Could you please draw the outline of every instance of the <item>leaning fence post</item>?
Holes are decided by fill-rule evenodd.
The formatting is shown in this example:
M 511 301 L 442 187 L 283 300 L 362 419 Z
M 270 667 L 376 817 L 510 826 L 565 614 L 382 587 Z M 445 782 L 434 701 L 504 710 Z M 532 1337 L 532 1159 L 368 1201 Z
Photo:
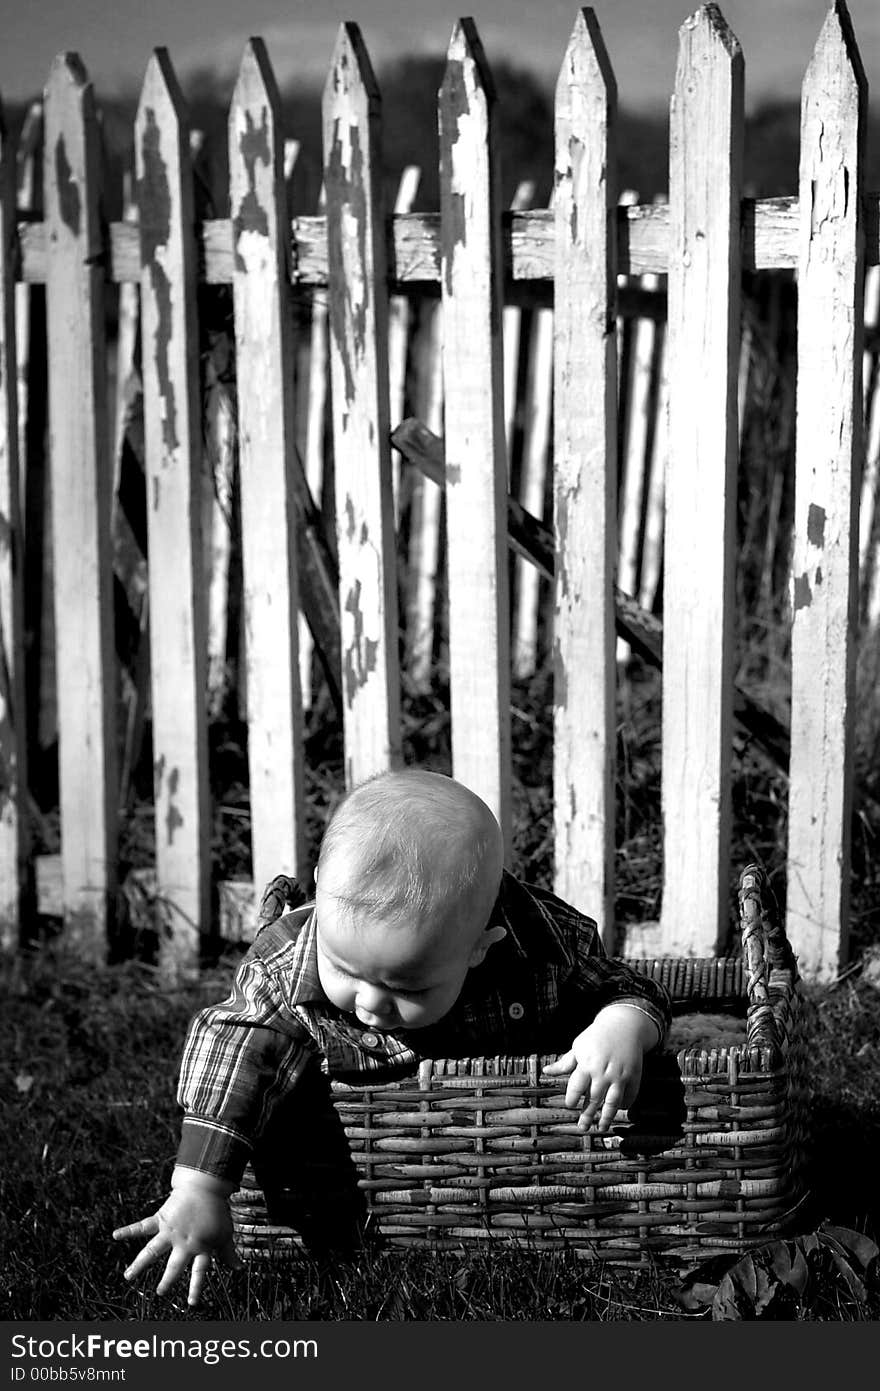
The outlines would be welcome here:
M 856 506 L 862 455 L 863 231 L 861 205 L 867 84 L 845 4 L 837 0 L 824 23 L 803 83 L 799 195 L 798 332 L 795 509 L 792 567 L 792 695 L 787 910 L 788 932 L 805 978 L 833 980 L 845 958 L 848 930 L 852 784 L 853 690 L 858 563 Z
M 206 696 L 206 636 L 201 519 L 201 455 L 196 286 L 197 271 L 192 172 L 182 97 L 166 50 L 157 48 L 148 64 L 135 123 L 136 174 L 140 224 L 142 345 L 149 552 L 149 581 L 158 920 L 162 969 L 171 978 L 191 976 L 198 968 L 199 933 L 208 927 L 210 877 Z
M 674 94 L 670 111 L 670 248 L 668 294 L 669 443 L 664 551 L 664 667 L 662 737 L 662 800 L 664 831 L 663 951 L 673 956 L 711 955 L 720 947 L 729 922 L 730 788 L 733 698 L 733 599 L 736 487 L 738 448 L 737 391 L 740 333 L 740 226 L 744 63 L 740 46 L 715 5 L 705 5 L 682 26 Z
M 297 639 L 298 590 L 295 517 L 286 461 L 294 447 L 293 350 L 288 263 L 288 229 L 279 100 L 274 77 L 262 40 L 250 39 L 243 56 L 229 115 L 230 201 L 234 240 L 234 302 L 237 361 L 242 547 L 248 698 L 248 752 L 254 881 L 257 894 L 277 873 L 304 875 L 305 859 L 302 726 Z
M 14 252 L 16 231 L 15 147 L 5 128 L 3 113 L 0 106 L 0 950 L 13 951 L 18 943 L 27 879 L 28 837 L 24 660 L 23 539 L 20 494 Z
M 509 851 L 511 829 L 510 668 L 509 602 L 506 539 L 507 460 L 504 426 L 500 206 L 495 163 L 493 120 L 495 94 L 478 35 L 471 20 L 461 20 L 454 28 L 439 98 L 441 237 L 441 284 L 443 311 L 443 362 L 446 408 L 446 484 L 452 758 L 454 775 L 481 796 L 498 819 Z
M 556 85 L 555 228 L 556 235 L 554 393 L 554 512 L 558 558 L 555 582 L 554 675 L 554 776 L 555 886 L 558 893 L 597 919 L 605 944 L 613 947 L 615 686 L 614 580 L 617 548 L 616 179 L 614 144 L 616 85 L 594 12 L 587 9 L 579 13 Z
M 47 242 L 47 323 L 60 794 L 64 917 L 69 940 L 85 956 L 103 960 L 116 883 L 117 797 L 112 565 L 110 544 L 111 468 L 108 433 L 104 315 L 103 237 L 99 213 L 100 140 L 91 84 L 77 54 L 60 54 L 53 63 L 46 91 L 44 183 Z
M 357 24 L 341 25 L 324 94 L 323 110 L 328 252 L 328 292 L 337 534 L 338 538 L 346 786 L 399 763 L 401 743 L 396 562 L 389 435 L 388 310 L 385 228 L 381 193 L 380 96 Z

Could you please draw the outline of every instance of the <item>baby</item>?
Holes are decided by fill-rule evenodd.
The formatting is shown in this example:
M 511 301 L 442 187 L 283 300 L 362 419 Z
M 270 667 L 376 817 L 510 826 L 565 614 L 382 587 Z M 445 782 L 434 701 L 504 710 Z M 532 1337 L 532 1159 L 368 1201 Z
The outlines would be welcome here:
M 496 820 L 480 798 L 452 778 L 416 769 L 378 775 L 351 792 L 334 812 L 323 838 L 315 878 L 315 901 L 263 927 L 241 963 L 228 999 L 197 1014 L 189 1028 L 177 1095 L 184 1112 L 181 1141 L 168 1199 L 154 1215 L 114 1231 L 114 1238 L 149 1237 L 124 1274 L 129 1281 L 167 1256 L 157 1292 L 166 1294 L 189 1266 L 189 1304 L 196 1305 L 213 1258 L 237 1265 L 228 1201 L 249 1159 L 283 1177 L 288 1155 L 303 1151 L 303 1129 L 321 1110 L 330 1110 L 327 1075 L 364 1083 L 411 1074 L 421 1058 L 546 1052 L 561 1054 L 544 1071 L 567 1079 L 565 1105 L 581 1109 L 578 1126 L 607 1132 L 617 1112 L 633 1104 L 639 1088 L 644 1053 L 660 1044 L 669 1025 L 669 1002 L 663 987 L 604 955 L 594 922 L 544 890 L 524 885 L 503 869 L 503 840 Z M 301 1117 L 292 1135 L 278 1128 L 278 1117 L 298 1091 Z

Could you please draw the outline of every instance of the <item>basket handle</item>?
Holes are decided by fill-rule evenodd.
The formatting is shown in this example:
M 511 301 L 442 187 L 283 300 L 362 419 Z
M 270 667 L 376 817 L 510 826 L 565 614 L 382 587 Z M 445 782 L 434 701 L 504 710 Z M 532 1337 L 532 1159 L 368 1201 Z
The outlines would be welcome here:
M 747 972 L 747 1046 L 752 1047 L 770 1047 L 778 1050 L 782 1045 L 769 990 L 770 975 L 773 970 L 781 967 L 790 971 L 793 979 L 797 977 L 796 962 L 779 917 L 778 907 L 766 873 L 758 864 L 752 863 L 745 867 L 740 876 L 738 895 L 742 938 L 743 959 Z
M 257 933 L 283 915 L 286 911 L 294 909 L 307 902 L 307 895 L 297 880 L 282 874 L 274 877 L 265 888 L 260 903 L 256 928 Z

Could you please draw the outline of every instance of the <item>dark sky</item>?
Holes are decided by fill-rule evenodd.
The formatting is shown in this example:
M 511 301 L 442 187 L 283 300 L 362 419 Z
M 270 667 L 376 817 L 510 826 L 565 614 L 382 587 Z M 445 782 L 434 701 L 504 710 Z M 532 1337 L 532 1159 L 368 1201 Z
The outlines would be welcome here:
M 348 18 L 359 22 L 375 68 L 407 51 L 445 52 L 455 20 L 463 13 L 474 17 L 489 59 L 502 56 L 533 67 L 550 83 L 558 71 L 578 7 L 569 0 L 479 0 L 465 9 L 447 0 L 251 0 L 51 0 L 0 0 L 2 39 L 0 46 L 0 93 L 8 101 L 39 94 L 54 54 L 64 50 L 79 51 L 99 95 L 139 86 L 150 51 L 159 44 L 167 47 L 185 88 L 186 72 L 197 66 L 216 65 L 225 73 L 234 71 L 248 35 L 257 34 L 266 40 L 276 74 L 282 83 L 297 75 L 310 80 L 325 76 L 339 22 Z M 805 68 L 828 9 L 825 0 L 726 0 L 721 9 L 745 53 L 747 103 L 750 107 L 769 96 L 796 99 Z M 674 76 L 678 28 L 697 5 L 683 0 L 600 0 L 594 6 L 616 74 L 621 105 L 634 109 L 665 107 Z M 880 82 L 880 3 L 876 0 L 851 0 L 850 9 L 869 82 Z

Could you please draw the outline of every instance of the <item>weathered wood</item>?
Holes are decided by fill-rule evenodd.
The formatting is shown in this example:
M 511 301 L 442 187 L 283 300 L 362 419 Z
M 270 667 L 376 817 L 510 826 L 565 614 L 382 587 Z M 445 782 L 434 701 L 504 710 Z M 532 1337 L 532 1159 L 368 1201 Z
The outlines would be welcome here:
M 833 980 L 846 957 L 848 937 L 852 777 L 854 638 L 858 565 L 856 512 L 862 445 L 862 387 L 863 235 L 861 205 L 867 87 L 846 6 L 837 0 L 825 21 L 802 88 L 799 202 L 801 216 L 798 276 L 798 353 L 795 508 L 792 566 L 792 720 L 788 858 L 787 931 L 805 978 Z
M 229 159 L 232 220 L 236 231 L 234 312 L 237 365 L 243 588 L 248 699 L 248 753 L 254 882 L 264 884 L 277 874 L 306 875 L 305 854 L 302 728 L 297 640 L 298 566 L 293 491 L 288 481 L 287 459 L 294 449 L 293 351 L 284 230 L 286 206 L 279 95 L 263 42 L 252 38 L 244 51 L 229 115 Z
M 619 543 L 618 576 L 620 586 L 625 593 L 635 596 L 639 591 L 639 576 L 645 492 L 649 485 L 651 453 L 657 418 L 657 350 L 658 326 L 652 319 L 640 318 L 634 325 L 623 449 L 623 473 L 619 514 Z M 617 662 L 626 663 L 629 654 L 626 644 L 618 639 Z M 646 289 L 656 289 L 659 283 L 655 275 L 642 278 Z
M 507 304 L 503 310 L 502 319 L 505 436 L 508 462 L 508 480 L 511 476 L 513 435 L 516 416 L 517 392 L 520 352 L 520 337 L 522 309 L 514 304 Z M 535 180 L 523 180 L 518 184 L 511 201 L 511 211 L 522 211 L 530 208 L 534 199 L 535 191 Z
M 797 262 L 798 199 L 784 196 L 757 200 L 741 200 L 742 264 L 745 270 L 793 269 Z M 440 279 L 440 218 L 436 213 L 416 213 L 395 217 L 386 232 L 390 290 L 407 285 L 437 286 Z M 501 213 L 502 250 L 506 288 L 531 281 L 552 283 L 554 259 L 554 227 L 552 210 Z M 666 204 L 643 204 L 619 209 L 617 223 L 619 273 L 626 276 L 667 272 L 669 259 L 669 212 Z M 321 215 L 294 217 L 291 224 L 291 275 L 296 284 L 326 286 L 328 270 L 326 221 Z M 231 224 L 228 219 L 207 219 L 200 230 L 200 272 L 207 284 L 230 284 L 234 262 Z M 110 256 L 106 274 L 114 283 L 138 278 L 138 231 L 122 221 L 109 226 Z M 22 251 L 21 279 L 32 284 L 46 281 L 46 241 L 43 223 L 23 223 L 18 227 Z M 867 265 L 880 263 L 880 194 L 868 193 L 863 196 Z
M 52 250 L 47 277 L 47 323 L 60 796 L 65 927 L 68 938 L 85 957 L 103 960 L 116 883 L 117 797 L 112 575 L 109 528 L 111 484 L 108 432 L 100 200 L 100 138 L 91 85 L 77 54 L 63 54 L 54 61 L 46 88 L 44 184 L 45 221 Z
M 171 979 L 184 978 L 197 972 L 200 931 L 208 927 L 210 877 L 206 707 L 206 631 L 201 530 L 201 454 L 193 184 L 184 104 L 166 51 L 157 48 L 148 64 L 134 128 L 141 256 L 142 349 L 149 550 L 149 581 L 158 922 L 162 970 Z
M 557 549 L 553 656 L 555 883 L 558 894 L 595 918 L 606 946 L 612 946 L 614 887 L 614 767 L 615 739 L 614 582 L 616 558 L 617 436 L 616 242 L 613 223 L 617 214 L 615 131 L 617 87 L 593 10 L 583 9 L 578 15 L 557 81 L 555 128 L 555 222 L 557 243 L 554 288 L 554 519 Z
M 410 515 L 408 561 L 408 599 L 406 625 L 407 656 L 406 671 L 416 690 L 429 690 L 437 614 L 437 587 L 440 558 L 440 531 L 445 463 L 438 482 L 431 483 L 421 476 L 415 479 L 410 494 Z M 431 431 L 438 435 L 442 429 L 443 405 L 442 337 L 442 305 L 433 302 L 428 308 L 427 321 L 418 339 L 417 409 Z
M 446 481 L 450 680 L 453 775 L 483 798 L 499 821 L 509 855 L 511 843 L 511 793 L 509 612 L 505 512 L 507 469 L 504 429 L 500 209 L 494 142 L 494 89 L 476 29 L 471 20 L 461 20 L 454 28 L 439 96 L 441 243 L 441 287 L 443 310 L 443 365 L 446 415 Z
M 389 302 L 388 355 L 389 359 L 389 414 L 392 425 L 399 423 L 404 417 L 407 361 L 407 350 L 412 312 L 410 301 L 406 295 L 394 295 Z M 408 164 L 402 172 L 395 200 L 394 215 L 409 214 L 417 194 L 421 176 L 420 167 Z M 393 485 L 395 525 L 399 525 L 400 511 L 400 459 L 396 456 L 393 460 Z
M 43 108 L 41 99 L 31 103 L 21 129 L 16 158 L 17 201 L 12 213 L 9 247 L 16 231 L 16 212 L 36 217 L 39 180 L 38 164 L 40 160 L 43 138 Z M 15 286 L 16 365 L 18 386 L 18 420 L 19 498 L 23 501 L 26 489 L 31 313 L 31 291 L 27 282 L 23 280 Z M 17 268 L 13 265 L 12 274 L 14 279 Z
M 229 690 L 229 664 L 227 659 L 230 567 L 233 541 L 233 502 L 238 448 L 235 398 L 230 384 L 220 374 L 211 353 L 204 364 L 204 456 L 202 478 L 202 533 L 204 549 L 204 580 L 207 599 L 207 693 L 209 718 L 219 718 L 224 710 Z
M 327 297 L 323 291 L 317 289 L 312 292 L 308 374 L 306 433 L 304 448 L 304 471 L 309 490 L 316 502 L 320 504 L 323 487 L 325 432 L 326 426 L 327 383 L 329 369 L 328 354 Z M 312 687 L 313 639 L 308 623 L 302 613 L 298 629 L 299 639 L 301 692 L 304 711 L 311 707 Z M 323 186 L 319 196 L 319 210 L 326 206 Z
M 880 563 L 880 353 L 876 347 L 870 352 L 866 346 L 863 356 L 863 391 L 865 399 L 865 454 L 859 510 L 859 599 L 860 615 L 871 629 L 876 626 L 880 613 L 877 602 L 880 597 L 878 567 Z M 864 322 L 866 339 L 880 330 L 880 267 L 874 266 L 865 273 L 865 301 Z
M 648 470 L 647 494 L 638 596 L 641 606 L 649 611 L 653 611 L 658 589 L 662 560 L 665 501 L 665 484 L 668 455 L 668 375 L 666 346 L 667 336 L 664 324 L 660 334 L 657 369 L 657 405 L 653 423 L 654 427 Z
M 525 417 L 519 496 L 523 507 L 537 517 L 543 517 L 548 445 L 550 433 L 553 361 L 553 310 L 542 307 L 535 312 L 529 349 L 524 411 Z M 539 577 L 534 568 L 518 560 L 515 569 L 515 593 L 513 643 L 514 673 L 523 678 L 534 672 L 538 657 Z
M 706 5 L 682 25 L 670 124 L 670 198 L 671 244 L 668 290 L 669 444 L 664 551 L 664 674 L 662 736 L 662 799 L 664 826 L 664 883 L 661 918 L 665 953 L 684 956 L 711 955 L 721 946 L 728 925 L 733 632 L 733 596 L 737 450 L 737 380 L 739 344 L 740 228 L 739 224 L 743 117 L 743 60 L 739 45 L 715 5 Z
M 15 147 L 6 130 L 3 112 L 0 106 L 0 951 L 13 951 L 18 944 L 28 879 L 27 753 L 24 664 L 23 532 L 20 499 L 17 356 L 15 306 L 16 287 L 13 254 L 16 217 L 16 172 Z
M 546 579 L 553 580 L 555 572 L 555 542 L 552 530 L 531 514 L 514 497 L 507 497 L 508 544 L 515 553 L 530 562 Z M 614 599 L 616 631 L 648 664 L 658 668 L 662 666 L 663 624 L 651 613 L 616 587 Z M 758 744 L 784 774 L 788 772 L 789 738 L 787 730 L 770 712 L 736 686 L 734 696 L 734 713 L 744 732 Z M 393 441 L 405 458 L 440 488 L 444 485 L 445 461 L 443 441 L 419 420 L 410 417 L 393 432 Z
M 330 349 L 342 651 L 345 779 L 348 787 L 399 762 L 401 758 L 395 546 L 389 434 L 388 341 L 388 301 L 381 182 L 379 93 L 357 24 L 343 24 L 340 29 L 323 101 L 324 144 L 328 242 Z

